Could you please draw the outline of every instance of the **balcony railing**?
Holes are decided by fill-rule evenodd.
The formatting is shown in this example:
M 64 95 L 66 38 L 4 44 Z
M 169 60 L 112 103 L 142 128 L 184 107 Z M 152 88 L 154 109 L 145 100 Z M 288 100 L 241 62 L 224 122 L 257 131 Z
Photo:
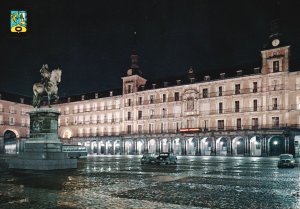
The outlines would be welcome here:
M 29 124 L 25 123 L 16 122 L 6 121 L 0 121 L 0 125 L 14 126 L 21 127 L 29 127 Z
M 255 124 L 257 125 L 232 126 L 210 127 L 203 127 L 199 128 L 199 127 L 190 128 L 172 129 L 160 129 L 148 130 L 150 129 L 145 130 L 131 131 L 130 132 L 126 131 L 114 132 L 116 131 L 109 132 L 85 133 L 83 133 L 75 134 L 74 137 L 88 137 L 92 136 L 96 137 L 105 136 L 121 136 L 142 135 L 149 135 L 170 134 L 189 134 L 189 133 L 193 134 L 200 133 L 214 132 L 235 131 L 257 131 L 264 130 L 262 131 L 271 130 L 282 130 L 288 127 L 299 128 L 300 128 L 300 124 L 271 124 L 261 125 Z

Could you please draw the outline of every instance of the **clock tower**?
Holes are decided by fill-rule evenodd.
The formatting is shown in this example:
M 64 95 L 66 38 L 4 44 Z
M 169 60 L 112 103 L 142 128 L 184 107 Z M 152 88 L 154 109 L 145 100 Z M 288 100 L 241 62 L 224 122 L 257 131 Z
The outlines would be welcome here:
M 276 19 L 271 22 L 271 32 L 268 39 L 266 44 L 265 44 L 264 48 L 261 52 L 262 56 L 262 73 L 265 74 L 281 72 L 288 72 L 289 70 L 289 61 L 290 47 L 282 35 L 279 30 L 279 19 Z

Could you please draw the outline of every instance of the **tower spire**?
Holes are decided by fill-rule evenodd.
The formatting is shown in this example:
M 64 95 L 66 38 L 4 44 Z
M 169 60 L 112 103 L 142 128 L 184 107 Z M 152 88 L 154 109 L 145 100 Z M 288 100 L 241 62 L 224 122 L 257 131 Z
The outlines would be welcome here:
M 136 41 L 137 43 L 136 38 L 136 34 L 137 34 L 135 30 L 134 34 L 133 45 L 132 49 L 131 62 L 131 69 L 136 70 L 134 69 L 139 69 L 138 61 L 138 57 L 136 47 L 137 44 Z

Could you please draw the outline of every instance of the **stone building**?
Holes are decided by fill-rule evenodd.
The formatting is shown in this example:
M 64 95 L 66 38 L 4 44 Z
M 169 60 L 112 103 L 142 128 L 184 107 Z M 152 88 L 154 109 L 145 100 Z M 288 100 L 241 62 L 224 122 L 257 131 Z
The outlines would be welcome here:
M 278 32 L 273 32 L 261 53 L 262 65 L 249 71 L 237 70 L 235 76 L 228 76 L 224 71 L 217 79 L 207 75 L 199 79 L 191 67 L 188 71 L 186 78 L 171 81 L 155 82 L 149 82 L 143 76 L 138 64 L 138 54 L 131 55 L 131 65 L 124 77 L 122 88 L 118 90 L 103 91 L 72 97 L 67 97 L 54 107 L 61 111 L 59 135 L 64 142 L 79 144 L 86 146 L 90 154 L 141 154 L 145 152 L 156 152 L 169 151 L 179 155 L 224 155 L 265 156 L 278 155 L 282 153 L 292 153 L 298 155 L 300 112 L 300 72 L 290 68 L 290 47 Z M 1 100 L 2 105 L 9 102 Z

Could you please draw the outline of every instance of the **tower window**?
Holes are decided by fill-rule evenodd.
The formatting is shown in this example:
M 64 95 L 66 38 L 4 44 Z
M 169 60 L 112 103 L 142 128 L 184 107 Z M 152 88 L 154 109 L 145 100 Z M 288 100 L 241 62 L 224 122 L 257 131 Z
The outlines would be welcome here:
M 279 61 L 273 61 L 273 72 L 279 72 Z
M 128 91 L 128 93 L 132 93 L 132 86 L 130 85 L 128 85 L 128 89 L 127 87 Z
M 203 90 L 203 98 L 207 98 L 208 96 L 208 89 L 206 88 L 204 89 Z

